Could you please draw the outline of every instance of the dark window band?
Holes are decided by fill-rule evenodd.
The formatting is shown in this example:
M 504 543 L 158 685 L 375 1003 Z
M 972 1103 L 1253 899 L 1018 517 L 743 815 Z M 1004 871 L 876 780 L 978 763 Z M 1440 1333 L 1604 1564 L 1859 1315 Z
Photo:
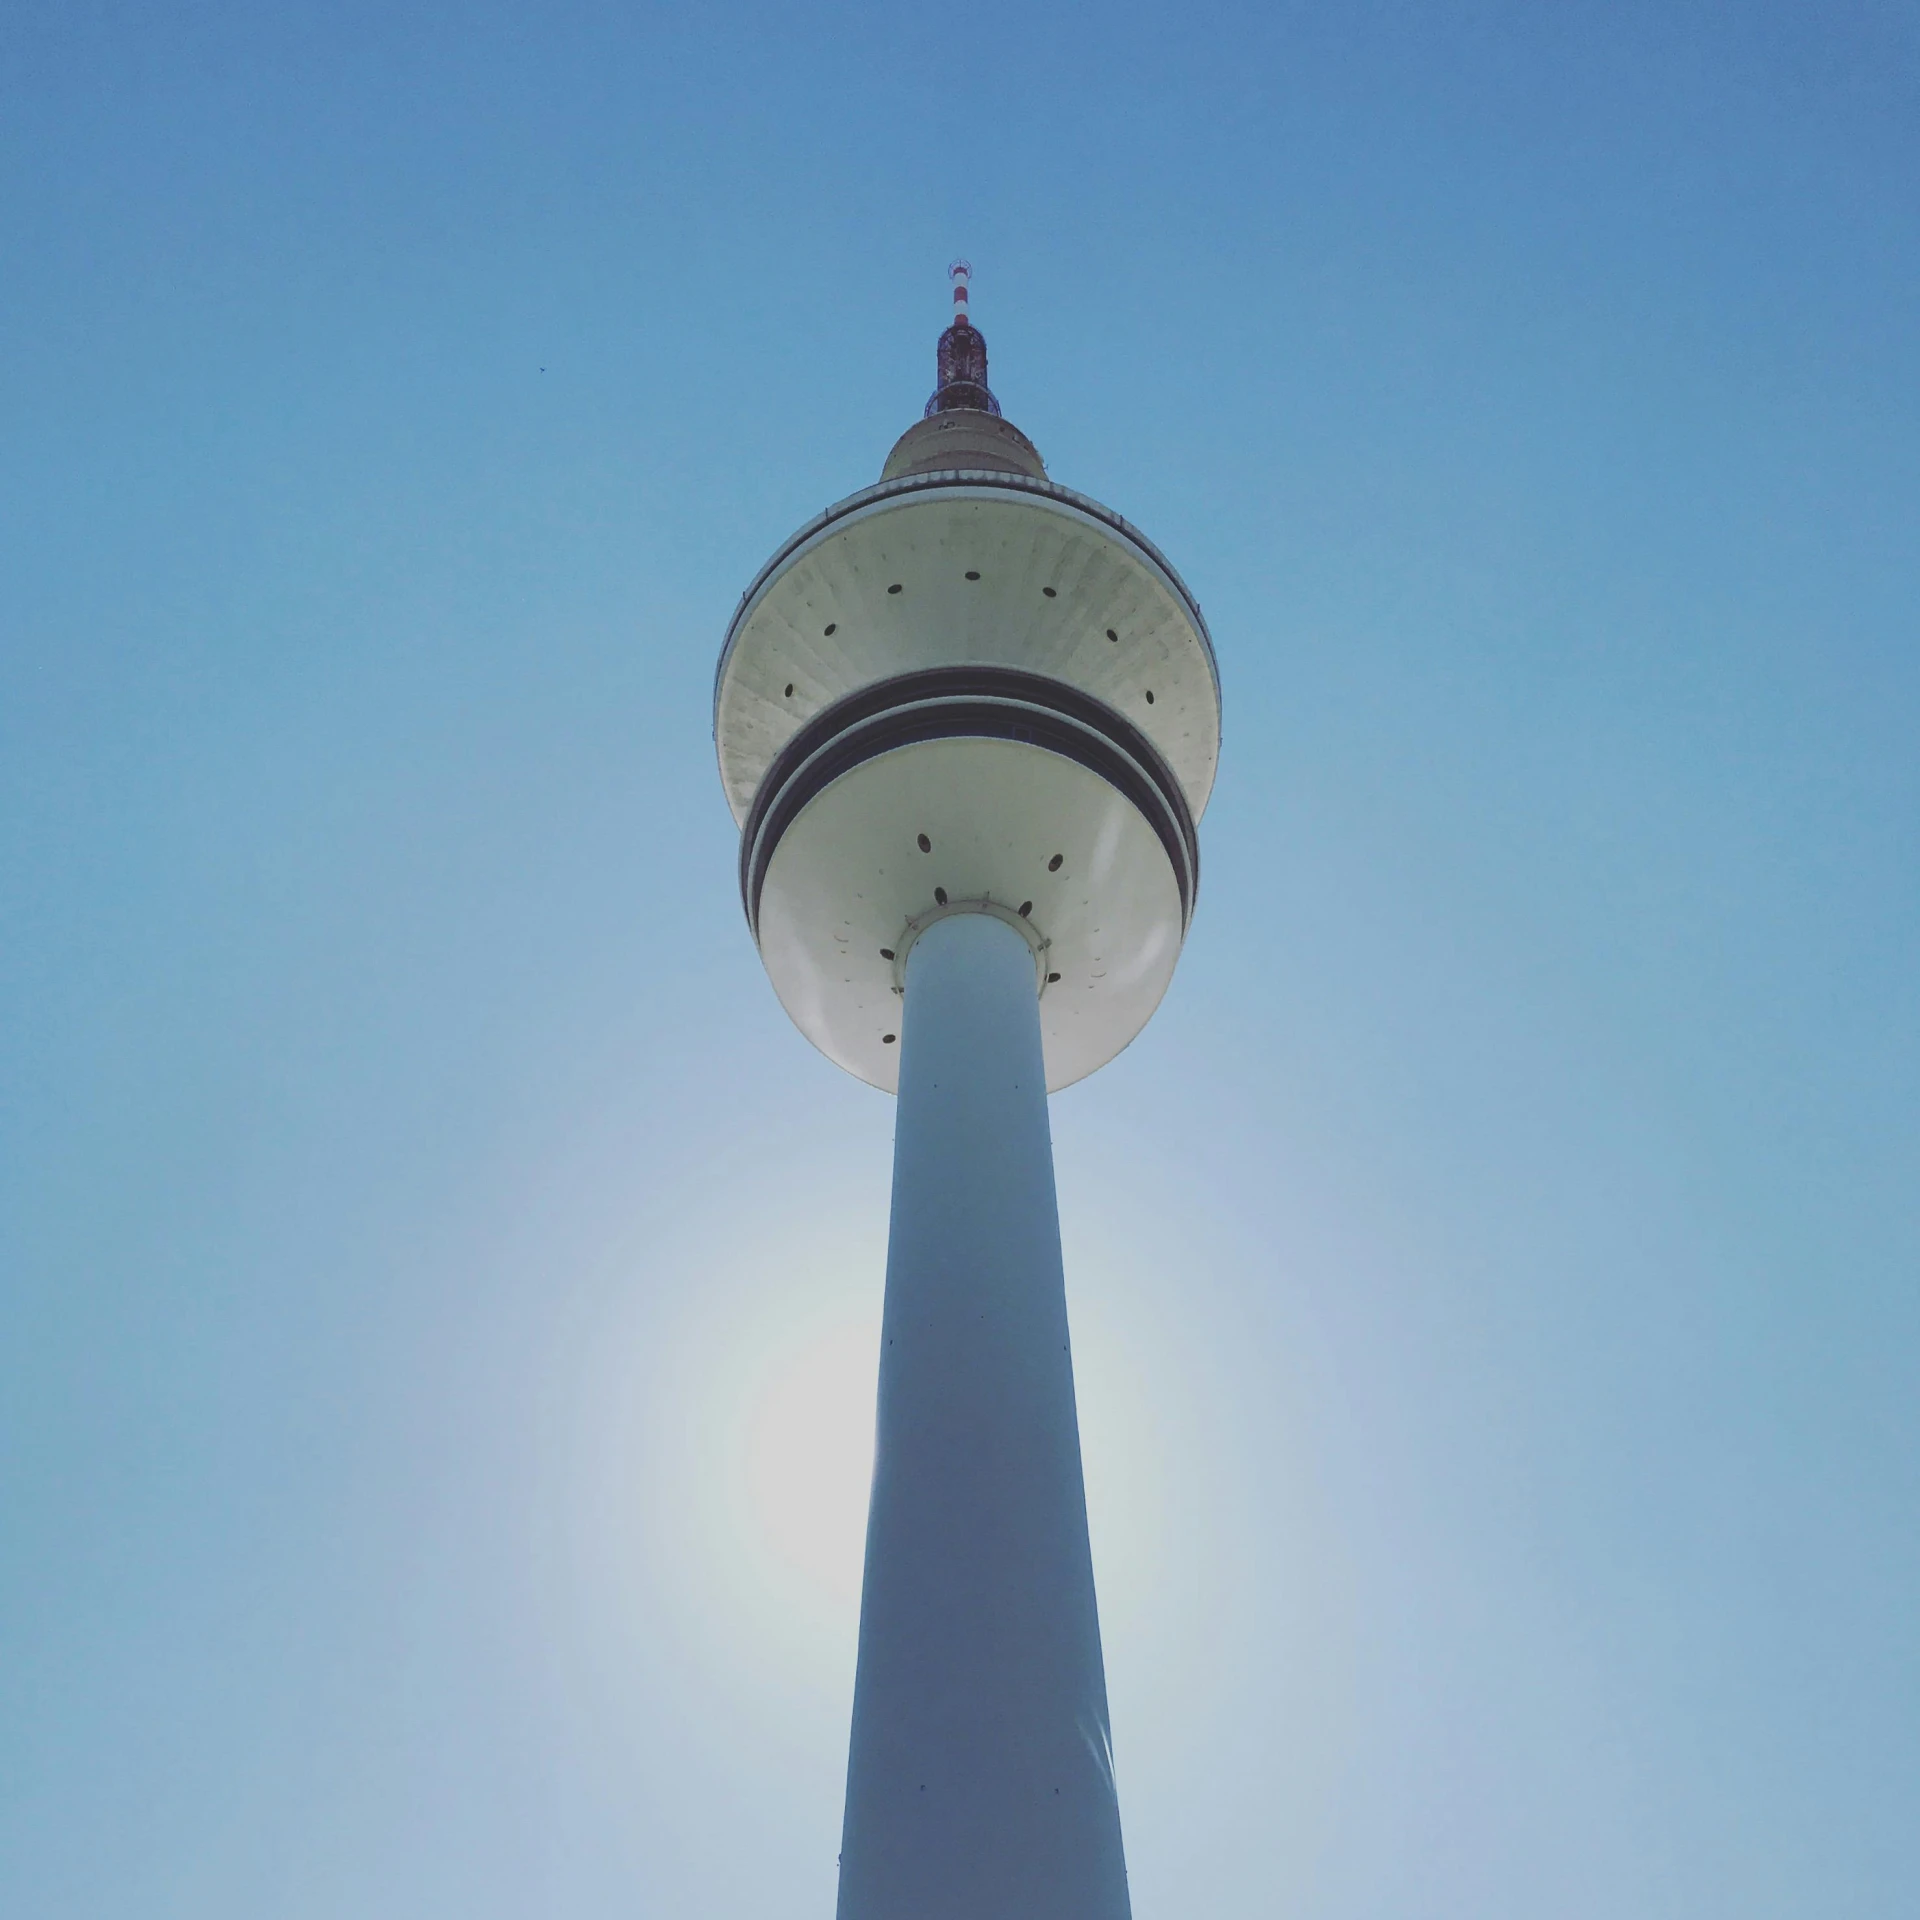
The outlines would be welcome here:
M 896 676 L 856 691 L 805 724 L 776 756 L 762 781 L 742 832 L 740 880 L 744 907 L 756 935 L 761 890 L 774 853 L 788 826 L 814 797 L 852 768 L 902 746 L 943 738 L 990 738 L 1025 743 L 1059 754 L 1097 773 L 1133 804 L 1159 837 L 1177 879 L 1183 926 L 1190 918 L 1198 880 L 1198 842 L 1182 787 L 1143 733 L 1107 704 L 1065 683 L 1015 669 L 988 666 L 942 667 Z

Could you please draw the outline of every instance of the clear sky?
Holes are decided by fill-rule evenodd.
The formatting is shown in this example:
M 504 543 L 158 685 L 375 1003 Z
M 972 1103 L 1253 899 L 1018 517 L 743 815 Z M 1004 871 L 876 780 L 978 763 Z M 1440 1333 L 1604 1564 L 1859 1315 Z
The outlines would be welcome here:
M 968 253 L 999 395 L 1063 481 L 1115 505 L 1165 547 L 1209 612 L 1226 686 L 1226 745 L 1190 948 L 1156 1023 L 1053 1111 L 1122 1802 L 1139 1920 L 1658 1920 L 1910 1914 L 1920 1865 L 1920 23 L 1911 4 L 1018 7 L 11 3 L 0 31 L 0 1910 L 25 1920 L 754 1919 L 831 1913 L 856 1613 L 892 1107 L 815 1056 L 776 1007 L 742 923 L 709 732 L 710 672 L 737 593 L 791 528 L 872 479 L 929 391 L 949 258 Z

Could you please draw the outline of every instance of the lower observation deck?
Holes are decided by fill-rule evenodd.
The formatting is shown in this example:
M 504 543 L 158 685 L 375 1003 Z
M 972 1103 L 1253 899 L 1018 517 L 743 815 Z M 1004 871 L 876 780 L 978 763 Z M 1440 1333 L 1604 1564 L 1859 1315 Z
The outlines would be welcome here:
M 1008 669 L 942 668 L 901 676 L 838 703 L 799 732 L 768 771 L 742 834 L 741 894 L 772 982 L 796 1025 L 839 1065 L 883 1089 L 895 1087 L 906 958 L 918 933 L 935 919 L 963 909 L 991 913 L 1018 928 L 1034 954 L 1048 1086 L 1066 1086 L 1113 1058 L 1147 1022 L 1170 980 L 1198 888 L 1198 845 L 1182 789 L 1150 742 L 1111 708 L 1054 680 Z

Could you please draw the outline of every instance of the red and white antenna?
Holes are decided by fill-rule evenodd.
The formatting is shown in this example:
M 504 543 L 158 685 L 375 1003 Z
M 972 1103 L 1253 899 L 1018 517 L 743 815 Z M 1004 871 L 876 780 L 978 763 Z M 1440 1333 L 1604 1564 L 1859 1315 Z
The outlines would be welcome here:
M 968 261 L 962 259 L 954 261 L 949 270 L 949 276 L 953 286 L 954 324 L 970 324 L 968 303 L 970 281 L 972 269 Z

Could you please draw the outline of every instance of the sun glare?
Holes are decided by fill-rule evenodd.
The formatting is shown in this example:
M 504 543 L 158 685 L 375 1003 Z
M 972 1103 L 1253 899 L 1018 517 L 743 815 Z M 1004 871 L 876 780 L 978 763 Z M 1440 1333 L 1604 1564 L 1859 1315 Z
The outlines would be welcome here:
M 752 1390 L 737 1458 L 738 1494 L 753 1558 L 772 1586 L 801 1581 L 837 1605 L 858 1606 L 866 1513 L 873 1458 L 876 1356 L 873 1328 L 861 1321 L 840 1319 L 807 1330 L 766 1355 Z

